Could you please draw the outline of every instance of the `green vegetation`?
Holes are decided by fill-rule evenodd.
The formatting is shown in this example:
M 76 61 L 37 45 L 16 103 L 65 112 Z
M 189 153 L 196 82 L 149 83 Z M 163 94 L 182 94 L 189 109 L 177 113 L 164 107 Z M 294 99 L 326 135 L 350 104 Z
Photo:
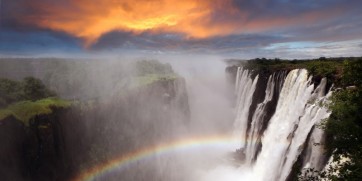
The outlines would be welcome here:
M 357 58 L 328 58 L 322 57 L 318 59 L 308 60 L 291 60 L 271 59 L 259 58 L 246 61 L 241 61 L 241 63 L 244 68 L 255 70 L 258 72 L 262 72 L 271 73 L 276 71 L 285 70 L 299 69 L 303 68 L 307 69 L 309 73 L 315 77 L 326 77 L 329 83 L 333 83 L 339 85 L 340 85 L 340 81 L 345 60 L 352 61 L 356 61 Z M 229 60 L 229 62 L 234 62 L 238 60 Z
M 45 98 L 47 99 L 43 99 L 35 101 L 23 101 L 12 104 L 5 108 L 0 110 L 0 120 L 2 120 L 10 116 L 14 116 L 17 120 L 22 121 L 25 125 L 29 126 L 29 120 L 35 116 L 40 115 L 46 115 L 51 114 L 53 109 L 58 108 L 66 108 L 70 106 L 71 104 L 69 101 L 63 100 L 56 98 Z
M 133 84 L 129 87 L 133 88 L 135 87 L 148 85 L 153 83 L 157 81 L 168 80 L 175 80 L 178 76 L 175 74 L 164 74 L 166 75 L 158 74 L 149 74 L 147 75 L 134 77 L 132 83 Z
M 137 61 L 135 65 L 136 66 L 137 76 L 142 76 L 152 74 L 157 74 L 161 75 L 174 74 L 174 72 L 171 65 L 167 63 L 164 64 L 159 62 L 155 60 L 144 60 L 140 61 Z
M 170 64 L 164 64 L 154 60 L 145 60 L 141 61 L 137 61 L 135 66 L 136 70 L 136 75 L 131 77 L 131 83 L 129 87 L 130 89 L 135 88 L 141 86 L 146 86 L 155 82 L 160 81 L 174 80 L 178 78 L 179 76 L 175 73 L 174 72 Z
M 108 92 L 106 95 L 104 90 L 111 90 L 112 94 L 123 93 L 129 88 L 147 85 L 153 81 L 169 79 L 174 77 L 178 77 L 174 72 L 170 64 L 164 63 L 154 60 L 126 61 L 117 60 L 83 59 L 68 59 L 46 58 L 21 58 L 17 59 L 7 58 L 0 58 L 0 77 L 7 78 L 13 80 L 22 80 L 24 77 L 35 76 L 41 80 L 47 88 L 56 92 L 58 96 L 68 99 L 84 101 L 98 99 L 101 97 L 110 95 Z M 27 100 L 28 98 L 17 99 L 12 99 L 5 101 L 0 97 L 0 108 L 12 103 L 23 100 Z
M 326 146 L 327 154 L 333 156 L 333 160 L 335 164 L 330 165 L 326 171 L 318 172 L 312 170 L 308 173 L 315 173 L 313 174 L 307 174 L 300 177 L 301 180 L 319 180 L 323 179 L 332 180 L 362 180 L 362 59 L 357 60 L 346 60 L 343 64 L 343 73 L 341 79 L 341 89 L 336 90 L 333 94 L 329 108 L 332 112 L 331 116 L 326 120 L 322 126 L 325 129 L 327 136 Z
M 0 79 L 0 121 L 10 116 L 14 116 L 18 120 L 29 126 L 29 120 L 35 116 L 40 115 L 44 115 L 51 114 L 54 108 L 65 108 L 70 106 L 70 102 L 52 97 L 56 94 L 45 87 L 46 86 L 38 79 L 31 77 L 25 77 L 22 81 L 18 81 L 7 79 Z
M 0 108 L 6 107 L 8 105 L 15 102 L 27 100 L 31 100 L 33 101 L 41 99 L 48 97 L 55 96 L 55 93 L 46 88 L 44 84 L 38 79 L 31 77 L 27 77 L 20 81 L 16 81 L 8 79 L 0 79 Z
M 266 70 L 270 71 L 285 70 L 289 70 L 299 68 L 305 68 L 312 72 L 313 73 L 326 75 L 328 73 L 332 71 L 336 68 L 342 68 L 343 66 L 343 61 L 347 59 L 352 60 L 357 59 L 355 58 L 326 58 L 322 57 L 318 59 L 304 60 L 287 60 L 277 59 L 279 58 L 274 59 L 258 58 L 241 62 L 243 66 L 243 67 L 248 68 L 255 70 Z M 230 62 L 236 61 L 238 60 L 227 60 Z
M 326 146 L 328 151 L 332 153 L 335 161 L 340 162 L 338 168 L 331 168 L 338 170 L 340 174 L 332 176 L 332 180 L 362 180 L 362 59 L 355 61 L 346 61 L 344 65 L 344 73 L 342 77 L 342 82 L 345 88 L 335 93 L 332 98 L 332 103 L 330 107 L 332 114 L 326 123 L 326 131 L 328 138 Z M 349 161 L 341 162 L 344 157 L 345 158 L 349 158 Z
M 320 126 L 325 130 L 327 137 L 325 148 L 326 148 L 326 155 L 331 155 L 333 159 L 333 164 L 329 165 L 327 169 L 321 172 L 311 169 L 309 169 L 299 175 L 299 180 L 362 180 L 362 58 L 322 58 L 311 60 L 291 60 L 269 59 L 264 58 L 245 61 L 229 60 L 230 63 L 241 65 L 245 68 L 255 70 L 259 73 L 264 73 L 269 74 L 277 71 L 284 70 L 288 71 L 294 69 L 306 68 L 314 78 L 327 77 L 329 84 L 334 84 L 334 92 L 331 98 L 331 102 L 327 105 L 332 113 L 330 117 Z

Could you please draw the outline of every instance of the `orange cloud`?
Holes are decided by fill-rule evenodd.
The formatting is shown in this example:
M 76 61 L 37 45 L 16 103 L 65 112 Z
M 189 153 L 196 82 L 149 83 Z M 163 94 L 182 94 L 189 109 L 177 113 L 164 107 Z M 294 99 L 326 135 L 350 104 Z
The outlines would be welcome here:
M 337 14 L 335 10 L 329 8 L 318 10 L 306 11 L 291 17 L 282 16 L 277 13 L 264 14 L 260 13 L 258 9 L 252 6 L 239 7 L 235 6 L 234 0 L 64 0 L 60 1 L 46 0 L 19 0 L 24 6 L 27 13 L 15 15 L 19 22 L 57 31 L 62 31 L 84 40 L 86 46 L 92 45 L 104 34 L 116 30 L 130 32 L 137 34 L 147 31 L 153 33 L 180 33 L 189 38 L 206 38 L 214 36 L 219 36 L 242 33 L 250 33 L 261 32 L 276 28 L 281 28 L 296 25 L 300 26 L 309 25 L 331 16 L 331 13 Z M 281 9 L 288 9 L 287 6 Z
M 68 33 L 85 40 L 87 45 L 94 43 L 102 34 L 115 30 L 130 31 L 135 33 L 139 33 L 144 31 L 182 33 L 189 37 L 202 38 L 217 35 L 229 34 L 232 31 L 231 27 L 224 26 L 220 27 L 212 25 L 210 17 L 213 12 L 213 7 L 222 3 L 225 8 L 232 8 L 230 0 L 171 0 L 91 0 L 80 0 L 68 1 L 64 6 L 58 5 L 56 7 L 52 1 L 34 1 L 31 5 L 34 9 L 41 10 L 42 13 L 36 14 L 32 17 L 28 17 L 28 21 L 35 22 L 38 26 Z

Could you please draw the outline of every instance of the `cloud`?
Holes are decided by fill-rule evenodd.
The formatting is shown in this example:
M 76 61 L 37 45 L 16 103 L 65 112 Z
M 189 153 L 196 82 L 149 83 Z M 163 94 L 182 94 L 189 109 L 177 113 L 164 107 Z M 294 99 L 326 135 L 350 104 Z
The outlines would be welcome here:
M 5 9 L 12 9 L 15 5 L 16 14 L 11 11 L 3 13 L 11 21 L 15 21 L 22 25 L 33 24 L 39 27 L 46 28 L 58 31 L 62 31 L 83 39 L 89 44 L 92 43 L 105 33 L 115 30 L 131 31 L 136 34 L 144 31 L 163 32 L 172 32 L 183 33 L 188 36 L 197 37 L 205 37 L 222 33 L 225 29 L 207 26 L 208 22 L 208 16 L 212 10 L 212 2 L 205 0 L 196 1 L 192 0 L 170 0 L 166 1 L 162 0 L 140 0 L 136 1 L 130 0 L 117 1 L 111 0 L 95 0 L 91 1 L 85 0 L 66 0 L 62 1 L 44 0 L 34 0 L 30 2 L 25 0 L 16 0 L 16 2 L 9 2 L 14 0 L 5 0 Z
M 81 51 L 81 42 L 66 34 L 57 32 L 47 31 L 17 31 L 6 29 L 0 29 L 0 53 L 16 53 L 14 54 L 49 52 L 58 52 L 65 51 L 69 53 Z
M 291 49 L 267 49 L 276 44 L 303 42 L 335 42 L 362 39 L 362 13 L 360 9 L 362 1 L 358 0 L 262 0 L 258 1 L 252 0 L 131 0 L 64 0 L 60 1 L 48 0 L 2 0 L 0 7 L 0 50 L 17 50 L 37 47 L 37 49 L 56 49 L 57 45 L 64 48 L 80 50 L 82 46 L 91 51 L 113 50 L 117 49 L 132 50 L 139 49 L 159 52 L 166 51 L 179 51 L 230 54 L 244 54 L 257 56 L 280 53 L 290 54 Z M 341 52 L 343 48 L 335 48 Z
M 239 34 L 261 33 L 294 27 L 310 26 L 323 21 L 327 21 L 341 15 L 352 7 L 346 5 L 347 1 L 355 3 L 358 1 L 322 0 L 317 2 L 310 0 L 302 1 L 280 0 L 265 0 L 261 1 L 241 0 L 164 0 L 121 0 L 117 1 L 111 0 L 64 0 L 60 1 L 48 0 L 3 0 L 3 11 L 1 15 L 4 22 L 18 26 L 30 26 L 64 32 L 81 39 L 89 46 L 97 42 L 97 40 L 105 34 L 115 31 L 131 32 L 136 35 L 146 32 L 157 34 L 167 33 L 183 35 L 185 39 L 190 38 L 196 38 L 200 39 L 221 36 L 225 36 Z
M 274 35 L 252 34 L 235 35 L 211 37 L 206 39 L 190 38 L 186 39 L 182 36 L 178 34 L 155 34 L 146 32 L 135 35 L 131 32 L 114 31 L 104 35 L 94 44 L 89 49 L 95 50 L 118 49 L 136 49 L 151 50 L 174 51 L 192 51 L 203 52 L 224 53 L 242 49 L 263 47 L 281 41 L 286 41 L 286 38 Z

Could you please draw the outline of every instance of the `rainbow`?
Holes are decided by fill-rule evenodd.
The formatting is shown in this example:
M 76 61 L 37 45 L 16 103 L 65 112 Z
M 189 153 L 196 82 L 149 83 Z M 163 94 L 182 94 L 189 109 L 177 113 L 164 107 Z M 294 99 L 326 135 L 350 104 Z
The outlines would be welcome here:
M 109 161 L 102 164 L 96 166 L 78 175 L 70 180 L 75 181 L 82 181 L 95 180 L 96 178 L 111 172 L 116 169 L 121 169 L 132 163 L 148 158 L 156 154 L 165 154 L 170 152 L 174 150 L 187 150 L 196 148 L 200 147 L 215 146 L 230 146 L 235 140 L 232 136 L 228 135 L 212 135 L 210 136 L 204 136 L 200 137 L 200 136 L 188 138 L 185 138 L 178 140 L 160 144 L 148 147 L 124 154 L 121 155 Z

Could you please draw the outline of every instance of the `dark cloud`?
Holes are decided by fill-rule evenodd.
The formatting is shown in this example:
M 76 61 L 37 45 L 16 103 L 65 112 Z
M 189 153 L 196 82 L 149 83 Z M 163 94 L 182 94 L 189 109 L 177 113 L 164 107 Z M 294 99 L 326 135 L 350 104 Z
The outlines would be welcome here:
M 58 51 L 60 52 L 65 51 L 70 53 L 73 52 L 78 52 L 82 50 L 81 43 L 80 41 L 66 34 L 57 32 L 41 30 L 31 31 L 17 31 L 13 29 L 6 29 L 2 28 L 4 29 L 0 29 L 0 53 L 7 53 L 11 52 L 16 54 L 21 53 L 27 53 L 31 52 L 36 53 L 41 53 L 39 52 L 45 53 L 48 51 Z
M 357 4 L 362 4 L 357 0 L 317 0 L 319 1 L 311 0 L 302 0 L 304 1 L 296 0 L 261 0 L 257 1 L 253 0 L 233 0 L 233 4 L 241 11 L 245 11 L 250 12 L 250 19 L 261 17 L 280 17 L 284 16 L 293 17 L 302 15 L 303 13 L 307 13 L 313 11 L 318 11 L 332 8 L 337 6 L 341 8 L 354 8 L 350 5 Z
M 119 7 L 122 12 L 131 15 L 142 15 L 144 11 L 154 12 L 146 6 L 140 6 L 147 0 L 141 0 L 136 2 L 129 0 L 120 1 L 106 0 L 96 0 L 91 2 L 84 0 L 64 0 L 60 1 L 48 0 L 2 0 L 0 7 L 0 52 L 12 51 L 57 49 L 81 51 L 87 49 L 91 51 L 98 51 L 119 49 L 130 50 L 184 51 L 228 54 L 239 53 L 251 53 L 257 56 L 263 52 L 272 54 L 283 53 L 291 48 L 279 46 L 280 51 L 267 49 L 275 44 L 299 42 L 312 42 L 316 44 L 324 42 L 362 41 L 362 0 L 263 0 L 216 0 L 211 3 L 207 0 L 200 0 L 198 6 L 190 11 L 198 17 L 194 19 L 186 15 L 190 10 L 177 12 L 180 16 L 176 25 L 164 26 L 164 24 L 147 27 L 151 23 L 163 20 L 152 16 L 133 21 L 115 26 L 105 21 L 110 13 L 110 8 Z M 163 4 L 161 0 L 153 0 L 154 5 L 160 4 L 162 11 L 154 14 L 164 18 L 175 5 Z M 335 49 L 342 50 L 341 43 L 337 46 L 317 47 L 326 50 Z M 178 5 L 190 8 L 188 3 L 180 2 Z M 135 31 L 135 27 L 147 25 L 144 29 Z M 175 21 L 166 18 L 166 24 Z M 151 17 L 149 22 L 140 21 Z M 355 44 L 356 47 L 361 47 L 361 44 Z M 190 19 L 182 19 L 183 15 Z M 111 19 L 117 22 L 121 19 Z M 198 14 L 199 11 L 207 13 Z
M 243 49 L 248 49 L 265 47 L 271 44 L 283 41 L 287 41 L 287 38 L 274 35 L 251 34 L 235 35 L 214 37 L 205 39 L 189 39 L 179 34 L 154 34 L 150 33 L 134 34 L 130 32 L 124 32 L 115 31 L 106 34 L 99 39 L 90 49 L 96 50 L 119 49 L 145 49 L 150 50 L 173 51 L 181 50 L 184 51 L 189 51 L 223 53 L 237 51 Z

